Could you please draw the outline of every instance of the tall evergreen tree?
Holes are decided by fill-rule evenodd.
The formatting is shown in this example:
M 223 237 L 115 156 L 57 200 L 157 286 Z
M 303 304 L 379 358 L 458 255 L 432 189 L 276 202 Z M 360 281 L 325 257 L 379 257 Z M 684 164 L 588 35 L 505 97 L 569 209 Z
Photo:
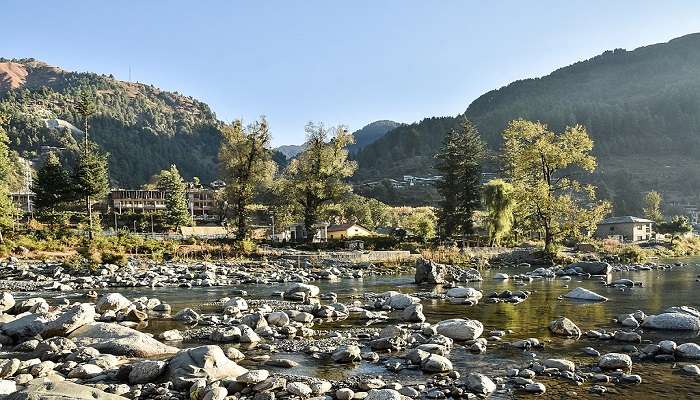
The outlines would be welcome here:
M 105 153 L 101 152 L 98 146 L 92 142 L 88 141 L 87 146 L 81 150 L 77 160 L 72 180 L 72 198 L 84 200 L 88 221 L 88 232 L 90 240 L 94 237 L 92 207 L 94 203 L 94 199 L 101 199 L 106 195 L 109 189 L 109 179 L 107 157 Z
M 348 159 L 347 146 L 353 143 L 353 137 L 343 125 L 332 129 L 327 128 L 322 124 L 309 123 L 305 128 L 307 135 L 307 148 L 292 161 L 285 171 L 285 194 L 295 201 L 301 207 L 306 231 L 309 235 L 308 240 L 313 239 L 313 226 L 317 223 L 320 206 L 338 201 L 352 190 L 346 179 L 351 177 L 356 169 L 356 163 Z
M 165 191 L 165 202 L 166 208 L 164 217 L 166 227 L 176 231 L 179 227 L 191 225 L 191 217 L 187 208 L 186 187 L 184 182 L 176 166 L 171 164 L 170 169 L 162 171 L 159 175 L 158 189 Z
M 437 161 L 435 167 L 441 173 L 442 177 L 437 184 L 437 188 L 442 197 L 438 216 L 443 235 L 447 237 L 457 234 L 466 234 L 472 232 L 473 224 L 473 213 L 480 205 L 480 182 L 481 166 L 485 153 L 485 146 L 473 124 L 465 118 L 458 128 L 452 130 L 447 133 L 440 152 L 436 155 Z
M 47 158 L 42 166 L 37 172 L 32 184 L 32 191 L 35 193 L 34 206 L 40 218 L 52 224 L 61 217 L 61 209 L 64 204 L 70 200 L 70 191 L 71 183 L 69 174 L 63 167 L 60 160 L 54 152 L 48 154 Z
M 235 121 L 231 126 L 225 126 L 222 130 L 223 140 L 219 152 L 219 160 L 223 176 L 227 184 L 225 191 L 227 201 L 236 219 L 237 237 L 244 238 L 247 233 L 247 208 L 252 202 L 255 195 L 261 187 L 270 183 L 275 170 L 275 164 L 272 160 L 272 152 L 270 148 L 271 137 L 267 121 L 263 116 L 260 120 L 244 128 L 240 120 Z

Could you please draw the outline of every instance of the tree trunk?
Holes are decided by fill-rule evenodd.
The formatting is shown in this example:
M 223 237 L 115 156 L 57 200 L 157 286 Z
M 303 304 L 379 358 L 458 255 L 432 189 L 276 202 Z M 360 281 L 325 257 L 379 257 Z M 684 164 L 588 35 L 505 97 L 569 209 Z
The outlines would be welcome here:
M 89 224 L 88 229 L 88 237 L 91 242 L 93 239 L 92 209 L 91 204 L 90 198 L 89 194 L 86 198 L 86 209 L 87 211 Z
M 237 217 L 238 215 L 237 222 L 237 235 L 239 240 L 244 239 L 246 234 L 246 222 L 245 207 L 242 201 L 238 201 L 237 206 Z

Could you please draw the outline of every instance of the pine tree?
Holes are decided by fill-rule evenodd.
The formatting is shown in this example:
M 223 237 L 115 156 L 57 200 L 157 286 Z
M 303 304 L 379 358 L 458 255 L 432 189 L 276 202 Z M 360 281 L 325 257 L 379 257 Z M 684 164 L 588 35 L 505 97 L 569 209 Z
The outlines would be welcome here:
M 41 218 L 52 224 L 61 218 L 61 211 L 63 204 L 70 200 L 70 191 L 71 183 L 69 175 L 62 165 L 60 160 L 54 152 L 48 154 L 47 158 L 42 166 L 37 172 L 36 176 L 33 181 L 32 190 L 35 194 L 34 207 Z
M 109 180 L 107 159 L 107 155 L 101 152 L 98 146 L 92 142 L 88 142 L 86 147 L 79 154 L 72 179 L 72 197 L 76 199 L 82 199 L 85 204 L 88 221 L 88 232 L 90 240 L 94 237 L 93 230 L 93 217 L 92 213 L 93 199 L 101 199 L 106 195 L 109 189 Z
M 437 161 L 435 167 L 441 173 L 442 177 L 436 186 L 442 197 L 438 216 L 443 235 L 449 237 L 455 234 L 467 234 L 472 232 L 473 226 L 473 213 L 480 205 L 480 177 L 481 169 L 480 165 L 483 160 L 485 152 L 485 145 L 480 138 L 477 130 L 470 121 L 464 119 L 459 127 L 448 132 L 444 140 L 441 151 L 436 155 Z
M 165 192 L 165 202 L 166 208 L 164 218 L 166 227 L 176 231 L 179 227 L 191 225 L 191 217 L 187 207 L 186 190 L 185 184 L 176 166 L 171 164 L 170 169 L 161 171 L 159 177 L 158 188 Z
M 225 126 L 222 130 L 223 140 L 219 152 L 219 160 L 223 176 L 227 184 L 225 191 L 226 199 L 236 219 L 237 233 L 237 238 L 245 238 L 247 231 L 247 221 L 248 213 L 247 209 L 260 189 L 270 183 L 275 170 L 270 143 L 271 137 L 267 121 L 263 116 L 260 120 L 244 128 L 240 120 L 235 121 L 231 126 Z

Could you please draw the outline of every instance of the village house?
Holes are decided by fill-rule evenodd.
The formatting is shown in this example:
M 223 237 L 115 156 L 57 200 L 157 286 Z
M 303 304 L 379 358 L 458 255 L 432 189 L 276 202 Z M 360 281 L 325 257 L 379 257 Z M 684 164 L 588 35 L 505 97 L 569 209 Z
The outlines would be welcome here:
M 596 232 L 596 237 L 600 239 L 606 239 L 611 238 L 620 240 L 622 242 L 633 242 L 646 241 L 652 239 L 653 233 L 652 227 L 654 222 L 647 219 L 631 216 L 621 216 L 619 217 L 612 217 L 605 219 L 598 224 Z
M 327 231 L 327 235 L 328 239 L 334 240 L 338 240 L 349 239 L 353 237 L 360 236 L 368 236 L 372 235 L 372 232 L 364 227 L 356 223 L 344 223 L 346 224 L 332 225 L 328 226 Z
M 112 190 L 108 196 L 108 206 L 114 212 L 119 214 L 131 212 L 140 213 L 145 213 L 166 210 L 165 197 L 165 192 L 158 190 L 144 190 L 140 189 L 132 190 L 118 189 Z M 187 190 L 187 206 L 193 219 L 199 221 L 212 221 L 217 220 L 216 209 L 215 191 L 210 189 L 200 188 L 195 188 Z

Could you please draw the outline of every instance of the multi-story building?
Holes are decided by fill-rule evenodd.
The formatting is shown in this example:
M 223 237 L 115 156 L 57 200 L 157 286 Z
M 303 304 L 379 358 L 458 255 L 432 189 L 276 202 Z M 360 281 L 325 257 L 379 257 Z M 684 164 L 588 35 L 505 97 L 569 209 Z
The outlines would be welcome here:
M 34 210 L 34 202 L 35 194 L 30 191 L 22 191 L 20 192 L 15 192 L 11 193 L 11 197 L 14 204 L 18 208 L 23 212 L 27 214 L 31 214 Z
M 120 189 L 111 191 L 108 197 L 108 205 L 110 209 L 119 214 L 127 212 L 152 212 L 161 211 L 166 209 L 166 192 L 159 190 L 141 190 L 143 189 L 131 190 Z M 188 209 L 193 219 L 202 221 L 215 220 L 219 217 L 215 213 L 216 208 L 215 190 L 198 188 L 188 189 L 186 196 Z

